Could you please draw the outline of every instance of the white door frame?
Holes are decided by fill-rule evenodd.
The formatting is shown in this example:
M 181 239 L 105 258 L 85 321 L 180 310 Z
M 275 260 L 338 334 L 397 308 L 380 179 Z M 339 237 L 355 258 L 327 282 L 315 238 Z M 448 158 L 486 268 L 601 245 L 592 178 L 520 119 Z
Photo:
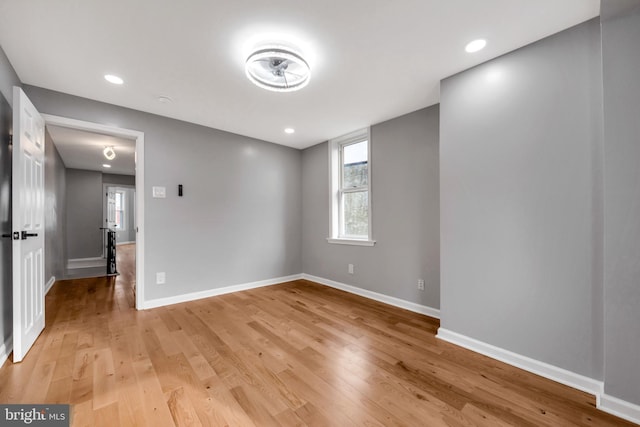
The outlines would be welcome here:
M 52 125 L 74 129 L 98 133 L 135 140 L 135 154 L 136 158 L 135 183 L 135 192 L 136 226 L 138 231 L 136 237 L 136 309 L 141 310 L 145 306 L 144 295 L 144 236 L 145 232 L 144 221 L 144 132 L 85 121 L 47 114 L 41 114 L 45 121 L 45 125 Z

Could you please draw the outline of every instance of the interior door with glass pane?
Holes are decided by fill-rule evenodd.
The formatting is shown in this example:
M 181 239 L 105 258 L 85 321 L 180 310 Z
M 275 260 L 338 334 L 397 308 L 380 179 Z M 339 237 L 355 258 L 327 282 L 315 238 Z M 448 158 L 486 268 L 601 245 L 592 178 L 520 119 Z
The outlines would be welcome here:
M 44 162 L 45 154 L 44 121 L 38 112 L 22 90 L 18 87 L 14 87 L 13 100 L 12 192 L 13 256 L 13 359 L 14 363 L 22 360 L 44 328 L 45 322 L 44 291 Z

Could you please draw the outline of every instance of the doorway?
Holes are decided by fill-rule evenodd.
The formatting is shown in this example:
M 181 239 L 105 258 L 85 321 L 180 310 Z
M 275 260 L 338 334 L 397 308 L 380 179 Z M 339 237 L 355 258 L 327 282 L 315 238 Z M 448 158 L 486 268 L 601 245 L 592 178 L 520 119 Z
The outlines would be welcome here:
M 133 185 L 126 183 L 112 182 L 112 186 L 124 188 L 127 186 L 131 187 L 133 200 L 132 209 L 135 214 L 135 222 L 129 226 L 135 237 L 135 245 L 126 249 L 135 257 L 135 304 L 137 309 L 142 309 L 144 302 L 144 185 L 144 133 L 137 131 L 57 116 L 42 114 L 46 126 L 63 128 L 100 134 L 130 140 L 134 145 L 135 181 Z M 102 254 L 93 261 L 97 262 L 104 262 L 106 267 L 106 260 L 102 261 Z M 103 211 L 103 205 L 100 201 L 99 211 Z M 100 237 L 100 248 L 102 251 L 102 237 Z

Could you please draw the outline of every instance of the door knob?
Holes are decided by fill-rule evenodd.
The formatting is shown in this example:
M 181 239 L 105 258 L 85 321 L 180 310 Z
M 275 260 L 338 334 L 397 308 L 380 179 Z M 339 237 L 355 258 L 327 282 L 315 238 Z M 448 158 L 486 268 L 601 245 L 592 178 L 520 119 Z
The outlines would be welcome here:
M 22 240 L 26 240 L 29 237 L 35 237 L 39 235 L 36 233 L 29 233 L 25 231 L 22 231 L 21 234 L 21 238 Z

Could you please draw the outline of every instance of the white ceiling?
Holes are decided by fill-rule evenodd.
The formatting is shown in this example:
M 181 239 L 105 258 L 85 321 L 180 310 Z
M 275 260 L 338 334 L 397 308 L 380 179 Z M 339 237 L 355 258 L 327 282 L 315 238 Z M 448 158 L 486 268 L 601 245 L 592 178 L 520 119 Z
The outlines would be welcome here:
M 67 168 L 100 171 L 104 173 L 130 175 L 135 175 L 135 141 L 121 138 L 57 126 L 48 125 L 46 126 L 63 161 Z M 104 156 L 103 151 L 106 146 L 112 146 L 116 154 L 115 158 L 109 162 Z M 112 168 L 105 168 L 102 164 L 110 164 Z
M 294 147 L 302 148 L 439 102 L 439 81 L 443 78 L 599 15 L 599 0 L 329 0 L 313 1 L 287 0 L 190 0 L 182 3 L 174 0 L 114 0 L 108 1 L 49 0 L 0 0 L 0 44 L 24 83 L 166 116 Z M 295 93 L 273 93 L 255 86 L 244 76 L 244 62 L 255 45 L 284 38 L 298 46 L 313 69 L 310 85 Z M 489 40 L 485 50 L 471 55 L 463 51 L 466 43 L 479 37 Z M 114 87 L 102 78 L 105 73 L 120 75 L 126 84 Z M 158 96 L 169 96 L 174 102 L 160 103 Z M 284 127 L 296 128 L 295 135 L 284 134 Z

